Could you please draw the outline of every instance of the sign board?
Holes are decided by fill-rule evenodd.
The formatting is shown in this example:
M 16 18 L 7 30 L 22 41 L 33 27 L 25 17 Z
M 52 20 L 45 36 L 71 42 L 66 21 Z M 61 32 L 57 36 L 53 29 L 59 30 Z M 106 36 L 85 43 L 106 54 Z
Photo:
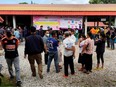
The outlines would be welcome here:
M 77 28 L 82 29 L 82 19 L 84 18 L 80 17 L 67 17 L 53 16 L 33 16 L 33 24 L 38 30 L 42 24 L 43 25 L 43 29 L 46 30 L 47 30 L 48 27 L 50 27 L 54 30 L 59 30 L 59 28 L 73 28 L 71 29 Z

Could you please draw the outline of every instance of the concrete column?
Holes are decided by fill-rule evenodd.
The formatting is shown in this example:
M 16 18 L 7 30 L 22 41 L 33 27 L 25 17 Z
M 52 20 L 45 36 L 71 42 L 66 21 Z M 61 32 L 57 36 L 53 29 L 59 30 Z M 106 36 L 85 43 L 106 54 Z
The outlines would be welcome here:
M 16 18 L 17 17 L 13 16 L 13 28 L 16 28 Z
M 115 23 L 114 21 L 115 24 L 114 25 L 116 29 L 116 15 L 115 17 Z
M 6 24 L 7 26 L 8 24 L 8 16 L 5 16 Z
M 85 23 L 85 17 L 83 15 L 82 27 L 82 33 L 86 32 L 85 31 L 85 26 L 84 21 Z
M 97 21 L 97 29 L 99 26 L 99 21 Z
M 33 26 L 33 16 L 31 16 L 31 26 Z
M 111 18 L 113 17 L 109 16 L 109 27 L 111 27 Z
M 85 35 L 87 35 L 87 17 L 85 17 Z
M 94 28 L 96 26 L 96 22 L 94 20 Z

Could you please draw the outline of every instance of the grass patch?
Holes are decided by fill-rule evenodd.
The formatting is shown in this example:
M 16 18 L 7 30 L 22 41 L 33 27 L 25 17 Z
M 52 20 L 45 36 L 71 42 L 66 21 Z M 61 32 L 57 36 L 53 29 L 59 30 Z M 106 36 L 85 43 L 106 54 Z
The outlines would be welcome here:
M 2 81 L 0 87 L 12 87 L 16 86 L 16 80 L 15 79 L 11 80 L 10 81 L 9 77 L 4 75 L 4 77 L 1 77 Z

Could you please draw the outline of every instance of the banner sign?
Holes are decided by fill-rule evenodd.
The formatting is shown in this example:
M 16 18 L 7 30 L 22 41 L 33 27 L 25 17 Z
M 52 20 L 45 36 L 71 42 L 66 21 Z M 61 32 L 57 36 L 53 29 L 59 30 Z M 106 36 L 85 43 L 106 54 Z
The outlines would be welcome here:
M 53 16 L 33 16 L 33 24 L 38 30 L 42 24 L 43 25 L 43 29 L 46 30 L 47 30 L 48 27 L 50 27 L 54 30 L 59 30 L 59 28 L 73 28 L 71 29 L 77 28 L 82 29 L 82 21 L 83 17 L 67 17 Z

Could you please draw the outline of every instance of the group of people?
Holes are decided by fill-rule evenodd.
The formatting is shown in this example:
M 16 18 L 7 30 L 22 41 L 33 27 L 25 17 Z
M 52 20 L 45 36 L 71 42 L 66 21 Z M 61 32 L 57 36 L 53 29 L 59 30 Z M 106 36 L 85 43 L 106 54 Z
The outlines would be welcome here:
M 25 41 L 24 58 L 26 58 L 28 54 L 28 59 L 31 69 L 33 78 L 34 77 L 36 77 L 37 73 L 36 75 L 35 60 L 38 66 L 38 74 L 42 80 L 43 78 L 42 70 L 43 72 L 42 63 L 42 54 L 44 51 L 44 56 L 45 64 L 47 65 L 47 69 L 46 72 L 49 73 L 52 60 L 54 59 L 55 69 L 56 69 L 56 73 L 59 73 L 62 67 L 60 64 L 61 60 L 62 62 L 62 56 L 64 59 L 64 77 L 67 78 L 69 74 L 68 71 L 69 66 L 70 66 L 71 74 L 74 75 L 75 73 L 74 66 L 74 62 L 75 54 L 77 54 L 75 50 L 77 49 L 75 45 L 77 44 L 77 40 L 75 36 L 75 32 L 73 29 L 67 30 L 69 31 L 64 32 L 62 41 L 57 38 L 58 37 L 56 32 L 52 30 L 46 30 L 44 35 L 43 36 L 42 25 L 40 31 L 36 32 L 36 28 L 34 26 L 30 27 L 30 35 L 26 37 L 25 36 Z M 92 73 L 92 57 L 94 50 L 94 45 L 96 45 L 97 60 L 97 64 L 96 68 L 99 68 L 100 64 L 100 58 L 102 62 L 102 69 L 104 66 L 104 60 L 103 55 L 105 51 L 105 44 L 107 33 L 106 35 L 101 31 L 100 30 L 98 37 L 98 38 L 93 39 L 93 34 L 90 32 L 87 33 L 87 38 L 85 35 L 81 34 L 79 39 L 78 42 L 79 50 L 79 54 L 78 63 L 81 63 L 82 65 L 82 66 L 79 70 L 79 71 L 83 71 L 84 73 L 89 74 L 91 71 Z M 2 39 L 1 44 L 2 42 L 2 46 L 5 52 L 5 58 L 7 63 L 10 76 L 10 79 L 13 79 L 14 77 L 12 66 L 13 63 L 15 68 L 16 73 L 16 77 L 17 85 L 21 85 L 20 71 L 19 62 L 18 46 L 19 41 L 17 37 L 16 36 L 12 34 L 12 32 L 8 30 L 7 32 L 6 30 L 6 36 Z M 64 48 L 64 52 L 62 54 L 62 48 Z M 37 34 L 42 34 L 40 35 Z
M 100 34 L 100 32 L 104 33 L 107 39 L 106 38 L 107 42 L 107 47 L 112 49 L 113 51 L 115 49 L 115 45 L 114 45 L 116 38 L 116 28 L 112 27 L 105 27 L 103 28 L 91 28 L 90 31 L 92 33 L 93 37 L 94 40 L 98 38 L 99 38 Z
M 17 28 L 13 28 L 9 26 L 0 26 L 0 41 L 5 35 L 6 30 L 7 31 L 11 31 L 14 36 L 21 42 L 23 42 L 23 38 L 24 38 L 30 35 L 30 31 L 28 27 L 26 26 L 23 27 L 19 26 L 15 27 Z

